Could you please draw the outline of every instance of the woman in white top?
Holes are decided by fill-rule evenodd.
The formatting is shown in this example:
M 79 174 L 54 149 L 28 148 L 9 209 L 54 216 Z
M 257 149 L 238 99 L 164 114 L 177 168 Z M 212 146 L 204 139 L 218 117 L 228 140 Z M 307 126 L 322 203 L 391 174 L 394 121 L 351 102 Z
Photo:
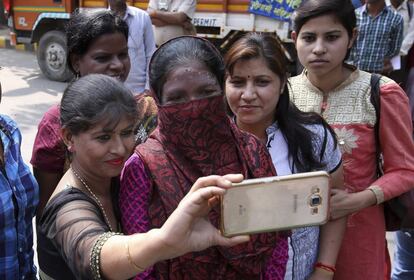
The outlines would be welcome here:
M 253 33 L 245 36 L 235 43 L 227 53 L 225 57 L 226 67 L 226 100 L 237 124 L 242 130 L 250 132 L 266 143 L 272 158 L 277 174 L 282 175 L 319 170 L 324 170 L 330 173 L 332 178 L 333 188 L 343 188 L 343 182 L 341 157 L 333 131 L 319 115 L 312 113 L 305 113 L 300 111 L 290 102 L 287 77 L 286 60 L 282 49 L 276 38 L 272 36 Z M 293 230 L 289 242 L 289 258 L 286 269 L 285 279 L 332 279 L 335 269 L 335 263 L 345 229 L 346 217 L 335 220 L 331 220 L 325 225 L 320 227 L 306 227 Z

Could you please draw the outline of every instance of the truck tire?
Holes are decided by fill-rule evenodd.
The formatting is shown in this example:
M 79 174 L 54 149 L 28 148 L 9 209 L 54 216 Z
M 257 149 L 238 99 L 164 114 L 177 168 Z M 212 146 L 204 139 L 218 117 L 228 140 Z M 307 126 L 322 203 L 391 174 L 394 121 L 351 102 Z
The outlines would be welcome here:
M 37 52 L 37 58 L 38 64 L 42 72 L 48 79 L 56 81 L 64 82 L 69 80 L 73 77 L 73 73 L 69 69 L 67 65 L 67 53 L 66 38 L 64 33 L 60 31 L 49 31 L 44 34 L 40 39 Z

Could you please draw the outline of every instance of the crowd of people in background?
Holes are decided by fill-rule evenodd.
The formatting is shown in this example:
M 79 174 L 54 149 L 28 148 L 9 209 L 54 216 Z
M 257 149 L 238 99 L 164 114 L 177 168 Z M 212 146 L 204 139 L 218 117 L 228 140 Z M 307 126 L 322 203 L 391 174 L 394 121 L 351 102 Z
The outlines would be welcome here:
M 387 248 L 383 203 L 414 189 L 414 46 L 413 0 L 304 0 L 296 10 L 292 19 L 292 37 L 303 72 L 291 77 L 287 71 L 285 51 L 275 34 L 249 33 L 239 39 L 223 54 L 208 40 L 198 37 L 191 21 L 196 8 L 196 1 L 149 1 L 147 12 L 128 5 L 125 0 L 109 0 L 109 10 L 74 12 L 66 28 L 68 65 L 75 77 L 65 90 L 60 103 L 50 108 L 39 123 L 32 154 L 33 175 L 22 159 L 20 151 L 21 135 L 16 123 L 7 116 L 0 115 L 0 279 L 240 279 L 345 280 L 414 279 L 414 229 L 396 231 L 396 253 L 392 264 Z M 230 187 L 244 179 L 287 175 L 318 170 L 329 172 L 331 179 L 330 215 L 327 224 L 247 236 L 225 237 L 219 232 L 220 218 L 219 198 Z M 32 220 L 36 216 L 38 266 L 34 261 Z M 378 91 L 380 107 L 373 101 L 372 93 Z M 379 164 L 383 167 L 381 177 L 378 173 Z

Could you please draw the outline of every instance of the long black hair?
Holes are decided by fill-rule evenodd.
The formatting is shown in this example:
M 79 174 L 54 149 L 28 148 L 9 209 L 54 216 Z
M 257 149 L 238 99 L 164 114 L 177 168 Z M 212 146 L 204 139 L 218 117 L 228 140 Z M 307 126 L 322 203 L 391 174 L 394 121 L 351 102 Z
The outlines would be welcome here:
M 267 67 L 279 77 L 284 87 L 281 92 L 275 113 L 274 120 L 278 122 L 278 125 L 287 142 L 289 155 L 292 159 L 291 171 L 295 169 L 300 172 L 303 172 L 320 169 L 324 167 L 321 162 L 325 149 L 328 131 L 335 136 L 334 131 L 320 115 L 310 112 L 302 112 L 290 101 L 289 92 L 289 85 L 287 73 L 287 61 L 283 49 L 275 36 L 257 33 L 249 33 L 234 43 L 225 56 L 226 75 L 232 75 L 236 63 L 241 60 L 247 60 L 257 58 L 263 58 L 266 63 Z M 314 140 L 317 136 L 305 126 L 318 124 L 323 126 L 326 132 L 322 146 L 321 154 L 317 156 L 314 154 L 313 145 Z M 335 147 L 337 139 L 333 136 Z

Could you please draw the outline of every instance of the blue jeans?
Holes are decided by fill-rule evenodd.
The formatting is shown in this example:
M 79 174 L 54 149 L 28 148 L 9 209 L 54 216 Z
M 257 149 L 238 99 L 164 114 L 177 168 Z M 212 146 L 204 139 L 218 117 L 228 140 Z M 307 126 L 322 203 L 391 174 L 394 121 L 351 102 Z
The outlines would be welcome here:
M 394 260 L 392 274 L 392 280 L 414 280 L 414 230 L 411 231 L 397 231 L 395 234 L 395 243 L 396 241 Z

